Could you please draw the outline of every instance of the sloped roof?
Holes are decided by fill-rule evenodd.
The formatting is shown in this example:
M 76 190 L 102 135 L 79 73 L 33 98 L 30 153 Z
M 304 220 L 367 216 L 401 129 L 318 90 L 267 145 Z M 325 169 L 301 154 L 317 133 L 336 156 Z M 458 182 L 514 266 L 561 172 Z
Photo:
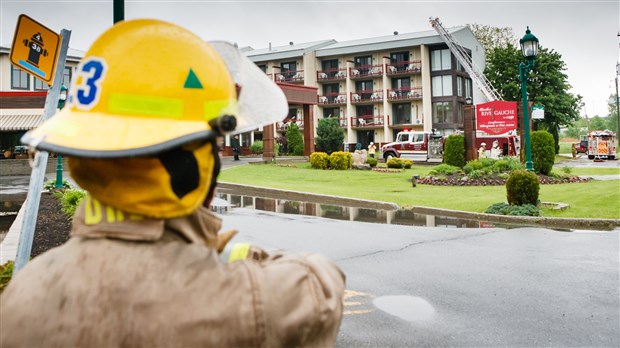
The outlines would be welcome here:
M 351 54 L 349 53 L 376 51 L 404 47 L 417 46 L 423 44 L 427 45 L 432 44 L 443 44 L 444 42 L 440 35 L 434 30 L 423 31 L 410 33 L 400 33 L 396 35 L 390 35 L 368 38 L 344 41 L 335 43 L 328 46 L 323 47 L 316 50 L 317 57 L 322 57 L 336 55 Z M 459 26 L 445 29 L 452 34 L 467 28 L 466 26 Z
M 44 122 L 41 114 L 18 115 L 14 114 L 4 114 L 0 116 L 0 131 L 18 131 L 29 130 L 35 128 Z
M 253 49 L 250 47 L 244 47 L 242 51 L 249 59 L 255 62 L 260 61 L 276 60 L 289 58 L 302 57 L 306 52 L 313 51 L 322 47 L 336 43 L 336 41 L 332 39 L 333 40 L 325 40 L 302 43 L 282 46 L 277 46 L 269 48 Z

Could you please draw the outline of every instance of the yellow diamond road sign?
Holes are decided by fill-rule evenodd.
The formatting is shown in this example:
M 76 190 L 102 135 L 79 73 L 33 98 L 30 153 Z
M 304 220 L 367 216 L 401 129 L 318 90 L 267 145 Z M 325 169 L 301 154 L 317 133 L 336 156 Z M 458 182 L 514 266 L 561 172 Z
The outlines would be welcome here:
M 57 55 L 59 51 L 60 41 L 60 35 L 56 33 L 27 16 L 22 14 L 18 19 L 15 33 L 10 53 L 10 61 L 15 65 L 22 69 L 27 71 L 50 85 L 52 82 L 57 61 Z

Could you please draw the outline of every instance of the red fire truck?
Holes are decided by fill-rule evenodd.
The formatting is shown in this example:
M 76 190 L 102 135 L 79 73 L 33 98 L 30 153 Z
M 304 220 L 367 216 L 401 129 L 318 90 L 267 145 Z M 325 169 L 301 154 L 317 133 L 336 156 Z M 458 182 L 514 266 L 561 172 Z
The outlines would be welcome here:
M 444 137 L 433 132 L 406 131 L 406 130 L 398 133 L 395 141 L 382 146 L 382 150 L 383 156 L 386 161 L 392 157 L 396 157 L 420 161 L 426 161 L 430 159 L 436 159 L 441 160 L 443 157 L 443 143 Z
M 442 135 L 432 132 L 408 131 L 406 130 L 398 133 L 395 141 L 382 146 L 382 152 L 385 160 L 395 157 L 420 161 L 437 160 L 442 160 L 443 156 L 443 148 L 445 139 Z M 499 135 L 477 135 L 476 139 L 475 148 L 478 149 L 484 142 L 487 150 L 487 157 L 491 157 L 491 150 L 494 142 L 497 141 L 501 156 L 517 156 L 520 151 L 519 137 L 512 132 Z
M 609 130 L 598 130 L 588 133 L 588 159 L 606 159 L 611 160 L 615 159 L 616 153 L 616 143 L 617 141 L 616 134 Z

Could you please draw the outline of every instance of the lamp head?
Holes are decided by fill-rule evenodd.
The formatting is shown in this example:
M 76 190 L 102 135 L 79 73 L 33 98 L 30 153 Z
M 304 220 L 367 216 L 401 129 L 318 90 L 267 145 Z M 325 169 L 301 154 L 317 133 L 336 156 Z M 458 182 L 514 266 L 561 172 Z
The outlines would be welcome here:
M 63 109 L 63 108 L 65 105 L 67 99 L 68 87 L 67 87 L 63 84 L 61 84 L 59 97 L 58 106 L 59 109 Z
M 537 56 L 539 47 L 539 41 L 533 34 L 532 35 L 528 25 L 525 36 L 519 41 L 523 55 L 526 59 L 531 60 Z

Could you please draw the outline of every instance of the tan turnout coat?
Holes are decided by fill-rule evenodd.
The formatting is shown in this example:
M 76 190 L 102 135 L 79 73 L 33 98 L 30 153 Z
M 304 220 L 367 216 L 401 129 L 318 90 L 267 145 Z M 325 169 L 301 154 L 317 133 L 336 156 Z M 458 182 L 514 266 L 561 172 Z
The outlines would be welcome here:
M 227 264 L 221 262 L 215 249 L 220 220 L 203 207 L 187 217 L 165 220 L 140 219 L 104 206 L 93 200 L 85 199 L 77 211 L 72 230 L 72 238 L 65 244 L 33 259 L 11 282 L 0 299 L 1 323 L 1 347 L 48 347 L 116 347 L 120 346 L 143 347 L 163 346 L 168 347 L 264 347 L 333 346 L 341 320 L 345 276 L 333 262 L 320 255 L 264 255 L 260 261 L 242 260 Z

